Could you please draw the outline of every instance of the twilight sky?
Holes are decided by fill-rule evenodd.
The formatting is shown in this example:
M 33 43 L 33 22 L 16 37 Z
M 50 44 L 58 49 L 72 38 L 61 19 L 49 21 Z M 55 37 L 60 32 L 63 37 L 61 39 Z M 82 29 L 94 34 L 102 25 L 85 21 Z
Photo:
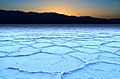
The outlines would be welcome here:
M 0 0 L 0 9 L 7 10 L 19 10 L 26 11 L 43 12 L 56 12 L 62 14 L 70 15 L 81 16 L 93 16 L 98 17 L 113 18 L 117 17 L 120 18 L 120 0 Z

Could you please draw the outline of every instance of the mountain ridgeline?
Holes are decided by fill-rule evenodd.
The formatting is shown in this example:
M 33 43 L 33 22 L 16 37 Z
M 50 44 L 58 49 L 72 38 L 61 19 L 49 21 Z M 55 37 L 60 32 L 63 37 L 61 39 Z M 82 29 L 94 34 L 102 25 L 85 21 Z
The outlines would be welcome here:
M 101 18 L 97 18 L 89 16 L 83 16 L 79 17 L 73 16 L 68 16 L 63 14 L 53 13 L 52 12 L 48 13 L 44 13 L 30 12 L 16 11 L 12 11 L 0 10 L 0 24 L 120 24 L 120 18 L 113 18 L 109 19 Z

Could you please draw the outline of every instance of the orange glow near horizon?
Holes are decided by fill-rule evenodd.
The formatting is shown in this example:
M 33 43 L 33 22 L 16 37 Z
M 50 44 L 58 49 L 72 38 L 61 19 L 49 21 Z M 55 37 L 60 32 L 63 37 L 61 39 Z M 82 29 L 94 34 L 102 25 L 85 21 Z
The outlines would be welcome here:
M 57 4 L 59 3 L 53 3 L 49 4 L 44 5 L 44 7 L 43 7 L 38 11 L 41 12 L 53 12 L 61 14 L 63 14 L 71 16 L 72 15 L 77 16 L 78 15 L 79 17 L 80 14 L 76 12 L 72 6 L 67 6 L 61 3 Z
M 89 16 L 101 18 L 120 18 L 120 9 L 119 11 L 120 3 L 119 5 L 120 1 L 120 0 L 0 0 L 0 9 L 7 10 L 19 10 L 29 12 L 29 11 L 41 13 L 46 12 L 53 12 L 61 14 L 63 14 L 71 16 Z
M 66 15 L 71 16 L 98 16 L 95 14 L 100 14 L 98 13 L 102 14 L 103 13 L 97 12 L 93 11 L 95 12 L 93 12 L 87 9 L 89 8 L 86 8 L 90 6 L 86 5 L 80 5 L 82 6 L 78 5 L 80 6 L 75 5 L 77 6 L 65 5 L 64 3 L 59 3 L 57 2 L 53 3 L 45 4 L 37 8 L 28 9 L 28 8 L 25 10 L 30 11 L 42 13 L 47 12 L 53 12 Z M 79 7 L 80 10 L 79 11 L 77 7 Z
M 25 8 L 22 10 L 28 11 L 39 12 L 40 13 L 49 12 L 53 12 L 66 15 L 71 16 L 89 16 L 96 17 L 105 18 L 103 17 L 107 18 L 110 18 L 111 15 L 108 15 L 109 13 L 107 15 L 103 13 L 107 13 L 106 10 L 102 10 L 101 8 L 92 7 L 89 5 L 85 5 L 83 4 L 74 6 L 70 5 L 67 5 L 63 3 L 53 2 L 55 3 L 48 3 L 50 4 L 46 3 L 46 4 L 39 6 L 41 7 L 30 8 L 26 8 L 25 10 Z M 117 15 L 116 17 L 118 17 Z

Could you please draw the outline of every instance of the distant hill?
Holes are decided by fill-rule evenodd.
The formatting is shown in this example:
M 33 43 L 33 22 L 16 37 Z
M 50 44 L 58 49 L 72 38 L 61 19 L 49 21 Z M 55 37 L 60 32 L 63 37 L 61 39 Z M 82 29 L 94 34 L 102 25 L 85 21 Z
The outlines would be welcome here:
M 53 13 L 42 13 L 30 12 L 16 11 L 12 11 L 0 10 L 0 24 L 120 24 L 120 18 L 105 19 L 103 18 L 97 18 L 89 16 L 83 16 L 79 17 L 73 16 L 69 16 L 61 14 Z

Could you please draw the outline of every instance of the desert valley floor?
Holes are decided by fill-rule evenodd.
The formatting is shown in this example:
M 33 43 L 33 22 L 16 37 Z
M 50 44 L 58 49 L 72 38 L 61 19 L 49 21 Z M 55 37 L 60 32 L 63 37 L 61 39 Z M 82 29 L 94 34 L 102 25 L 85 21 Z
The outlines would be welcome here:
M 30 24 L 22 25 L 8 24 L 3 24 L 1 25 L 0 26 L 0 79 L 120 79 L 120 25 L 28 25 Z

